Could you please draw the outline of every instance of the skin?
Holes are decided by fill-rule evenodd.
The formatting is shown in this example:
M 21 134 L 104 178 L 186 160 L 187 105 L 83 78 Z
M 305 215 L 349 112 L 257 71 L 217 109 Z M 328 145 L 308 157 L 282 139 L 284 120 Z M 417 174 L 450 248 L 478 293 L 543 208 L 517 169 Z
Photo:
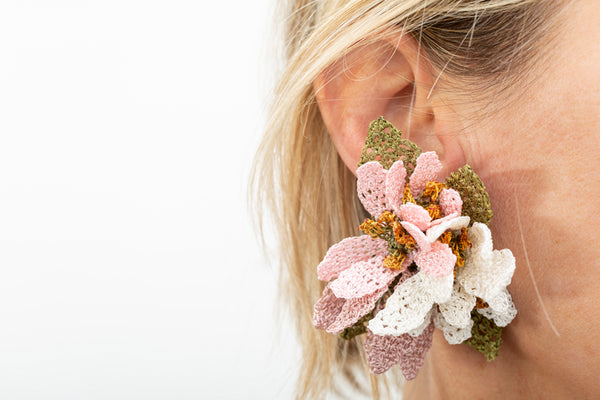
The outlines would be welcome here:
M 511 248 L 518 265 L 509 288 L 518 311 L 517 317 L 503 332 L 503 344 L 496 360 L 490 363 L 467 345 L 449 345 L 439 330 L 435 332 L 432 347 L 417 378 L 405 385 L 404 399 L 571 399 L 600 398 L 600 325 L 600 247 L 597 242 L 600 236 L 600 85 L 600 6 L 596 0 L 577 0 L 565 7 L 561 14 L 555 38 L 542 51 L 544 58 L 529 71 L 535 80 L 523 87 L 515 84 L 508 102 L 505 97 L 485 109 L 489 112 L 474 115 L 472 110 L 482 110 L 483 104 L 443 88 L 442 81 L 431 100 L 419 93 L 420 86 L 428 89 L 437 76 L 426 69 L 414 66 L 414 54 L 409 45 L 400 45 L 396 51 L 402 56 L 391 58 L 387 70 L 367 64 L 358 64 L 369 78 L 377 72 L 377 79 L 385 83 L 377 93 L 365 95 L 365 88 L 375 91 L 374 82 L 367 79 L 333 80 L 331 70 L 315 83 L 321 113 L 340 155 L 353 172 L 365 137 L 351 132 L 366 132 L 364 125 L 378 115 L 394 115 L 401 128 L 405 117 L 392 112 L 403 108 L 402 98 L 384 91 L 394 89 L 398 93 L 410 93 L 403 83 L 394 81 L 394 76 L 402 75 L 405 82 L 418 81 L 411 137 L 423 150 L 437 150 L 449 172 L 468 162 L 487 185 L 495 215 L 490 225 L 495 249 Z M 366 109 L 370 112 L 354 126 L 340 126 L 351 115 L 356 122 Z M 357 60 L 373 60 L 358 54 Z M 393 97 L 395 102 L 383 102 Z M 384 75 L 391 69 L 395 74 Z
M 539 78 L 506 107 L 462 130 L 460 141 L 465 157 L 487 184 L 495 213 L 491 225 L 496 248 L 510 248 L 517 259 L 517 268 L 509 288 L 519 313 L 511 325 L 505 329 L 499 357 L 489 364 L 477 353 L 465 345 L 451 346 L 445 341 L 441 332 L 436 331 L 431 351 L 419 376 L 405 387 L 405 399 L 469 399 L 488 398 L 567 399 L 600 398 L 600 381 L 595 374 L 600 368 L 600 275 L 599 218 L 600 200 L 600 48 L 600 6 L 593 0 L 575 2 L 565 9 L 559 35 L 548 50 L 546 64 L 539 66 Z M 468 105 L 454 108 L 457 115 L 469 116 Z M 541 299 L 537 297 L 528 266 L 527 256 Z M 557 336 L 545 315 L 542 301 L 557 332 Z

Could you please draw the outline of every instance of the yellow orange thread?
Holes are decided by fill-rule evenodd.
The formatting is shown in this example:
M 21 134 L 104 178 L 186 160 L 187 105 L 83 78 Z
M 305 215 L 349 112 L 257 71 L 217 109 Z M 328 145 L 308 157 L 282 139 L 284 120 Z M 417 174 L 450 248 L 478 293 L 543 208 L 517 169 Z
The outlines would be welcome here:
M 406 257 L 406 255 L 400 252 L 399 256 L 389 255 L 384 259 L 384 267 L 391 269 L 401 269 L 404 261 Z
M 446 187 L 445 183 L 441 183 L 432 181 L 426 183 L 426 186 L 423 192 L 423 196 L 429 196 L 432 202 L 436 201 L 441 191 Z
M 403 196 L 403 203 L 411 202 L 412 203 L 416 203 L 414 198 L 411 192 L 408 184 L 407 184 L 404 189 Z
M 452 235 L 450 231 L 446 231 L 441 235 L 439 239 L 441 243 L 448 244 L 450 243 L 452 239 Z
M 393 224 L 393 228 L 394 236 L 397 242 L 400 243 L 400 238 L 406 233 L 404 229 L 401 225 L 401 224 L 397 222 Z
M 455 247 L 452 247 L 452 252 L 456 257 L 457 258 L 456 265 L 457 268 L 460 268 L 464 266 L 465 260 L 460 253 Z
M 476 302 L 475 309 L 481 309 L 488 308 L 489 306 L 487 303 L 480 298 L 478 297 L 476 297 Z
M 393 226 L 394 228 L 394 237 L 397 243 L 404 246 L 410 250 L 414 249 L 416 245 L 415 239 L 405 231 L 401 224 L 396 222 Z
M 373 238 L 377 238 L 381 236 L 381 235 L 385 233 L 385 231 L 381 225 L 376 221 L 369 219 L 365 219 L 363 223 L 359 226 L 359 229 L 365 233 Z
M 416 245 L 416 242 L 414 238 L 408 234 L 403 234 L 396 240 L 399 244 L 403 245 L 409 249 L 414 249 Z
M 379 217 L 378 222 L 381 224 L 392 225 L 395 221 L 395 216 L 392 212 L 388 211 L 386 211 Z
M 432 220 L 434 220 L 442 217 L 441 212 L 441 210 L 439 206 L 434 204 L 430 204 L 426 209 L 428 212 Z
M 472 246 L 472 244 L 467 234 L 467 228 L 461 228 L 461 233 L 458 238 L 458 248 L 463 251 Z

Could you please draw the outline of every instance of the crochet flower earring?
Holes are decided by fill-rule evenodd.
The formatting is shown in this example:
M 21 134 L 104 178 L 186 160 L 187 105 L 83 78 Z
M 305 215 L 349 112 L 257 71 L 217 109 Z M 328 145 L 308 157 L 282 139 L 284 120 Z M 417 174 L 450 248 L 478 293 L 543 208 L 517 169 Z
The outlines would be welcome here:
M 501 331 L 517 314 L 508 289 L 515 267 L 515 260 L 510 250 L 493 250 L 491 234 L 487 225 L 492 216 L 489 197 L 482 182 L 468 165 L 451 174 L 444 184 L 435 180 L 442 167 L 436 152 L 422 152 L 417 145 L 401 137 L 401 133 L 382 117 L 371 124 L 357 173 L 357 190 L 360 201 L 372 217 L 365 220 L 359 227 L 363 235 L 347 238 L 330 248 L 317 269 L 320 280 L 329 282 L 314 308 L 314 326 L 347 340 L 366 333 L 364 345 L 371 372 L 379 375 L 398 363 L 407 380 L 415 378 L 431 345 L 434 327 L 442 330 L 448 343 L 457 344 L 465 342 L 482 353 L 490 362 L 497 356 L 501 342 Z

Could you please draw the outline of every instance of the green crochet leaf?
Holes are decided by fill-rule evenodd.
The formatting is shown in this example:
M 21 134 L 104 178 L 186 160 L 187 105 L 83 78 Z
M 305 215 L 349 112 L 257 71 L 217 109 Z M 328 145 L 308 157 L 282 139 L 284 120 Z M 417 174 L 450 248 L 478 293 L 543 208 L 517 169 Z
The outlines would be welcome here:
M 501 336 L 502 328 L 497 326 L 493 321 L 486 318 L 480 314 L 474 309 L 471 314 L 472 319 L 474 322 L 472 329 L 472 337 L 466 341 L 470 346 L 484 355 L 488 361 L 493 361 L 498 354 L 500 346 L 502 342 Z
M 462 211 L 462 215 L 468 215 L 471 219 L 471 223 L 478 222 L 488 224 L 493 215 L 489 196 L 482 181 L 472 169 L 469 165 L 465 165 L 456 172 L 451 173 L 446 180 L 447 186 L 457 191 L 460 195 L 463 202 Z
M 377 161 L 381 163 L 385 169 L 389 169 L 395 161 L 402 159 L 408 174 L 410 176 L 414 170 L 417 158 L 421 153 L 421 149 L 414 143 L 406 139 L 401 139 L 401 132 L 394 127 L 390 122 L 381 117 L 371 123 L 358 167 L 370 161 Z

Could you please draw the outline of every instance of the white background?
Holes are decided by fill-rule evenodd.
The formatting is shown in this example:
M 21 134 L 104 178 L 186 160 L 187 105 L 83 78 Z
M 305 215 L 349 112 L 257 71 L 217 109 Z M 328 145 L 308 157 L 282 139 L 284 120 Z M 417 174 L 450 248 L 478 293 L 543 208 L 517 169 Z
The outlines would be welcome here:
M 276 272 L 262 261 L 246 210 L 246 185 L 253 152 L 258 142 L 270 80 L 268 51 L 271 14 L 269 0 L 228 2 L 197 0 L 95 0 L 0 0 L 0 399 L 289 399 L 299 355 L 289 327 L 274 322 Z

